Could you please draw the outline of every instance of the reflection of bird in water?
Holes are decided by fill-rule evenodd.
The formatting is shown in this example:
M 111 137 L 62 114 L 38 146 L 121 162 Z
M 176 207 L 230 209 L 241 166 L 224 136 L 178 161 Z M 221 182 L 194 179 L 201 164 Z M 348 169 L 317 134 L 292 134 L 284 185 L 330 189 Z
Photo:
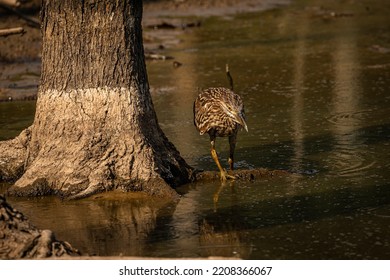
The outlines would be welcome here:
M 210 137 L 211 145 L 211 154 L 219 169 L 221 176 L 221 180 L 226 181 L 227 178 L 234 179 L 234 177 L 228 174 L 225 169 L 223 169 L 219 161 L 215 148 L 215 141 L 216 137 L 229 137 L 230 151 L 228 163 L 229 161 L 230 170 L 234 169 L 234 153 L 238 129 L 242 126 L 247 132 L 248 130 L 245 120 L 244 106 L 240 96 L 233 92 L 233 82 L 228 69 L 226 65 L 226 70 L 232 89 L 222 88 L 224 87 L 213 88 L 209 88 L 201 92 L 195 100 L 193 109 L 194 111 L 194 123 L 201 135 L 208 133 Z
M 220 194 L 223 190 L 226 185 L 226 181 L 221 181 L 221 185 L 217 187 L 215 192 L 213 196 L 214 208 L 214 212 L 217 212 L 218 206 L 219 196 Z M 230 188 L 233 194 L 235 192 L 234 189 L 234 181 L 231 181 L 229 182 Z

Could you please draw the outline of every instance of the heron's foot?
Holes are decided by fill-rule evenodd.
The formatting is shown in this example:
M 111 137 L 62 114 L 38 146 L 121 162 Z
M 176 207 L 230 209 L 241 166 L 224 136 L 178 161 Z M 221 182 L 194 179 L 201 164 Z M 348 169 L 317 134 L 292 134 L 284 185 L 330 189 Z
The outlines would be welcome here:
M 228 174 L 226 170 L 224 169 L 223 169 L 220 174 L 221 180 L 221 181 L 225 182 L 229 179 L 231 180 L 235 180 L 236 178 L 235 176 Z

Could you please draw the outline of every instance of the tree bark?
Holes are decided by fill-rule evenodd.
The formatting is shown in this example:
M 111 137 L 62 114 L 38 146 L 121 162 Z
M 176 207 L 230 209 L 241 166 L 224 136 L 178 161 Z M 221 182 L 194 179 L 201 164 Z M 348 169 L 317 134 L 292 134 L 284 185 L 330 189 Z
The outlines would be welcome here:
M 66 197 L 77 198 L 116 188 L 134 191 L 144 191 L 153 195 L 176 197 L 176 192 L 171 188 L 190 181 L 192 177 L 192 170 L 169 141 L 159 127 L 150 94 L 144 58 L 141 24 L 142 14 L 142 1 L 88 1 L 68 0 L 66 1 L 45 1 L 42 5 L 42 28 L 43 42 L 41 79 L 38 95 L 36 113 L 26 151 L 25 169 L 22 176 L 8 192 L 13 195 L 42 195 L 55 194 Z

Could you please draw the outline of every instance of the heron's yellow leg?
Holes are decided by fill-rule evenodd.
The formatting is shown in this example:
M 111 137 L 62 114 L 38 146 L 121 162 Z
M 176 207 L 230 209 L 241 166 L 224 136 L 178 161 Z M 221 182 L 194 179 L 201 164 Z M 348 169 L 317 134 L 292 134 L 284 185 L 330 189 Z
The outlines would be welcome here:
M 235 179 L 235 177 L 228 174 L 225 169 L 223 169 L 219 161 L 217 153 L 215 149 L 215 140 L 211 140 L 211 153 L 212 157 L 214 160 L 217 166 L 220 171 L 221 180 L 224 181 L 225 181 L 228 179 Z

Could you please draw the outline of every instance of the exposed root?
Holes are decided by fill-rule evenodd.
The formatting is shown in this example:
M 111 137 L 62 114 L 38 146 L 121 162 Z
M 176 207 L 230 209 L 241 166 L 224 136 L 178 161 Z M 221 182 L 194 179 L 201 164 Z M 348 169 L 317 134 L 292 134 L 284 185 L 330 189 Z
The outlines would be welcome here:
M 28 153 L 28 143 L 30 139 L 31 135 L 31 126 L 21 132 L 20 135 L 13 139 L 5 141 L 0 141 L 0 181 L 7 181 L 12 182 L 16 180 L 23 174 Z
M 4 197 L 0 195 L 0 259 L 45 258 L 53 257 L 76 256 L 80 255 L 79 251 L 73 248 L 69 243 L 57 240 L 51 230 L 40 230 L 31 225 L 24 215 L 10 206 L 6 201 Z

